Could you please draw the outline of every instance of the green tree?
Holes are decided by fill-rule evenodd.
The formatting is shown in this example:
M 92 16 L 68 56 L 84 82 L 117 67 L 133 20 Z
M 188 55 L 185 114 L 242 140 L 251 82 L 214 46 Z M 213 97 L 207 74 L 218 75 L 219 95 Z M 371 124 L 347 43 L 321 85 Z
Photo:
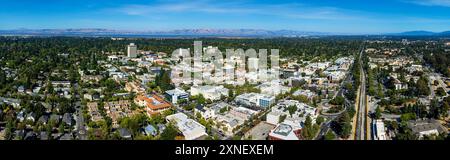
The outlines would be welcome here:
M 58 128 L 59 132 L 60 133 L 64 133 L 65 127 L 65 123 L 60 123 L 59 130 Z
M 319 116 L 316 120 L 316 124 L 320 125 L 325 121 L 324 117 Z
M 327 140 L 335 140 L 336 139 L 336 135 L 333 133 L 334 132 L 330 130 L 325 134 L 324 139 Z
M 380 106 L 378 106 L 375 111 L 375 115 L 374 113 L 375 119 L 380 119 L 382 115 L 381 116 L 382 112 L 380 108 Z
M 297 110 L 297 106 L 295 105 L 290 105 L 292 106 L 287 107 L 287 109 L 290 115 L 292 116 L 292 114 L 294 114 Z
M 425 76 L 421 76 L 417 82 L 417 87 L 416 85 L 417 89 L 418 95 L 422 95 L 427 96 L 430 94 L 430 89 L 428 85 L 428 80 Z
M 5 137 L 6 140 L 10 140 L 11 139 L 13 135 L 12 132 L 14 128 L 14 122 L 10 119 L 9 119 L 6 124 L 4 137 Z
M 228 89 L 228 95 L 227 100 L 230 102 L 231 101 L 235 98 L 234 95 L 234 91 L 232 89 Z
M 279 123 L 281 123 L 286 119 L 286 115 L 283 115 L 279 116 Z
M 160 74 L 155 77 L 155 81 L 156 85 L 160 87 L 161 88 L 163 92 L 169 90 L 173 89 L 175 87 L 171 84 L 170 71 L 168 71 L 164 69 L 162 69 Z
M 328 103 L 335 105 L 343 105 L 345 101 L 344 97 L 340 96 L 335 96 L 337 97 L 329 101 L 331 102 Z
M 444 88 L 440 87 L 438 89 L 437 87 L 436 94 L 436 95 L 441 96 L 446 96 L 446 92 L 445 92 Z
M 163 140 L 174 140 L 175 138 L 178 134 L 178 130 L 171 124 L 169 124 L 166 128 L 161 134 L 160 139 Z
M 232 140 L 241 140 L 242 137 L 238 135 L 234 135 L 232 138 Z

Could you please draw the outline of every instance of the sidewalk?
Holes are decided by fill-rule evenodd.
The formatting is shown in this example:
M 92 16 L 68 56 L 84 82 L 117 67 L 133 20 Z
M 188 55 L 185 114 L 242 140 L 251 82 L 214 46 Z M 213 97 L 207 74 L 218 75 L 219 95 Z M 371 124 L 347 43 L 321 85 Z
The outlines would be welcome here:
M 357 121 L 357 115 L 359 110 L 357 106 L 358 106 L 359 102 L 359 94 L 356 95 L 355 106 L 354 104 L 355 109 L 355 113 L 352 119 L 352 132 L 349 138 L 349 140 L 355 140 L 355 137 L 354 137 L 356 133 Z M 360 90 L 360 86 L 357 90 L 357 92 L 358 94 Z

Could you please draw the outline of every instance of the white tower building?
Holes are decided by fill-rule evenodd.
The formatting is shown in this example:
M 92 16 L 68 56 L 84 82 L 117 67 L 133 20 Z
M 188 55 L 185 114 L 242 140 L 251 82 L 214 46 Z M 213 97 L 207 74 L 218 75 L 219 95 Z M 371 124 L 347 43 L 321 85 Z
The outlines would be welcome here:
M 128 45 L 127 55 L 129 58 L 133 58 L 137 57 L 137 47 L 134 43 L 130 43 L 130 45 Z

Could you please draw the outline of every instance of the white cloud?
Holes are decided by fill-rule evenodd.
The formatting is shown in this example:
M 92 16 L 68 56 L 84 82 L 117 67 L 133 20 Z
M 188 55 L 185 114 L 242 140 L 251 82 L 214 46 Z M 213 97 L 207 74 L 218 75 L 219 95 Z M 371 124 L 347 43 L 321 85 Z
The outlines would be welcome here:
M 208 0 L 193 0 L 191 1 L 172 1 L 149 5 L 126 5 L 118 8 L 110 9 L 115 12 L 119 12 L 127 15 L 142 16 L 150 16 L 154 14 L 181 13 L 196 13 L 219 14 L 251 15 L 258 15 L 277 16 L 281 18 L 302 19 L 329 20 L 354 19 L 361 17 L 357 14 L 354 13 L 358 11 L 347 10 L 331 7 L 327 7 L 307 6 L 299 3 L 279 4 L 252 4 L 246 3 L 244 1 L 219 2 Z

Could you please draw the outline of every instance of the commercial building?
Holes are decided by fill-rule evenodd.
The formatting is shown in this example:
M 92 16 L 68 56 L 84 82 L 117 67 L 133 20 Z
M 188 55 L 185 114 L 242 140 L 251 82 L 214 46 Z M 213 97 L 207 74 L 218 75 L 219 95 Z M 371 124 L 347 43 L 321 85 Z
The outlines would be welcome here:
M 178 100 L 186 99 L 187 100 L 189 96 L 188 93 L 183 90 L 182 90 L 178 88 L 174 88 L 176 89 L 166 91 L 165 94 L 165 98 L 170 102 L 173 104 L 177 104 Z
M 213 100 L 220 100 L 222 96 L 225 97 L 229 96 L 228 95 L 228 89 L 221 85 L 219 86 L 204 85 L 206 86 L 192 86 L 190 90 L 190 92 L 191 96 L 195 96 L 201 94 L 206 99 Z
M 424 136 L 437 135 L 442 134 L 440 133 L 447 134 L 448 132 L 449 131 L 436 120 L 432 119 L 420 119 L 418 120 L 413 120 L 409 121 L 407 125 L 412 131 L 415 134 L 420 138 L 423 138 Z
M 274 80 L 272 81 L 263 83 L 256 88 L 259 88 L 261 91 L 261 93 L 274 96 L 278 96 L 277 95 L 286 93 L 290 91 L 290 88 L 282 85 L 280 80 Z
M 330 82 L 337 83 L 344 79 L 345 77 L 345 72 L 343 71 L 325 71 L 324 73 L 327 77 L 327 78 Z
M 317 110 L 317 109 L 295 100 L 282 100 L 284 101 L 280 101 L 277 105 L 272 107 L 270 112 L 266 115 L 266 121 L 271 124 L 276 125 L 280 124 L 278 123 L 283 123 L 289 125 L 295 129 L 301 129 L 308 115 L 311 119 L 314 124 L 318 115 Z M 296 106 L 296 110 L 291 114 L 288 108 L 292 106 Z M 283 121 L 280 122 L 280 118 L 281 116 L 285 117 Z
M 250 69 L 254 69 L 256 70 L 252 70 L 255 71 L 259 68 L 259 59 L 257 58 L 248 58 L 248 68 Z
M 134 102 L 139 106 L 144 106 L 148 116 L 151 116 L 160 113 L 165 110 L 170 109 L 171 105 L 162 98 L 156 95 L 139 95 L 135 98 Z
M 375 136 L 372 138 L 375 140 L 388 140 L 388 138 L 386 134 L 384 123 L 382 120 L 374 120 L 372 123 L 372 128 L 373 134 L 371 135 Z
M 291 125 L 280 123 L 282 124 L 278 124 L 276 128 L 272 130 L 269 134 L 269 140 L 300 140 L 301 138 L 301 130 L 297 128 L 297 129 L 291 126 Z
M 181 131 L 183 135 L 186 140 L 194 140 L 199 138 L 203 136 L 207 136 L 206 129 L 204 126 L 197 122 L 192 119 L 190 119 L 183 113 L 175 113 L 177 114 L 170 115 L 166 117 L 166 121 L 168 121 L 170 123 L 174 123 L 177 128 Z
M 235 102 L 239 104 L 252 107 L 253 106 L 255 106 L 265 108 L 270 106 L 275 103 L 275 97 L 270 95 L 255 93 L 246 93 L 240 95 L 235 98 Z
M 133 44 L 135 43 L 130 43 L 127 48 L 127 55 L 129 58 L 133 58 L 137 57 L 137 45 Z
M 199 113 L 204 119 L 215 119 L 220 112 L 223 108 L 228 108 L 225 110 L 230 110 L 228 109 L 235 107 L 230 105 L 229 104 L 224 102 L 219 102 L 221 103 L 217 103 L 209 107 L 202 106 L 200 105 L 193 109 L 195 114 Z
M 308 98 L 308 100 L 313 100 L 313 99 L 316 95 L 317 94 L 313 92 L 310 90 L 306 90 L 300 89 L 296 91 L 291 95 L 296 96 L 304 96 Z
M 258 112 L 247 108 L 241 107 L 233 107 L 226 113 L 217 115 L 216 122 L 218 122 L 222 125 L 221 129 L 226 135 L 231 136 L 235 133 L 237 132 L 236 128 L 244 124 L 246 120 L 250 119 L 250 118 L 258 113 Z

